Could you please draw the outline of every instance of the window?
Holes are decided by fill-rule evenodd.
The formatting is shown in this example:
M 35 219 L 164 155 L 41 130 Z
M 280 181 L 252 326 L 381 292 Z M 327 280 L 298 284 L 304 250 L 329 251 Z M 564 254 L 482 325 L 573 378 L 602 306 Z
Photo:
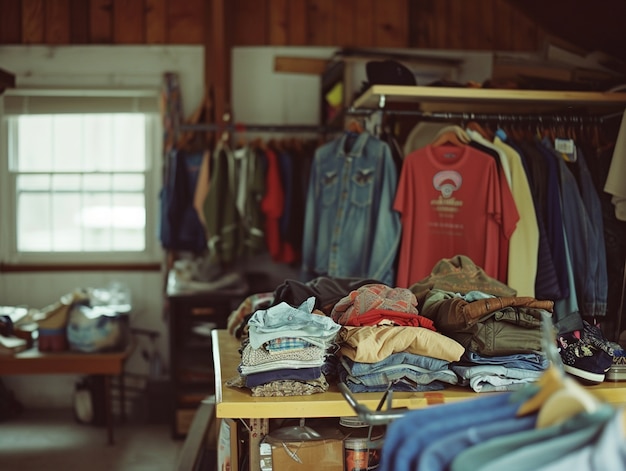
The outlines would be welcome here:
M 159 260 L 156 225 L 157 189 L 159 184 L 159 166 L 157 96 L 132 93 L 111 96 L 94 94 L 61 96 L 48 92 L 4 96 L 3 128 L 6 137 L 2 173 L 6 175 L 1 196 L 7 198 L 6 215 L 3 219 L 7 226 L 5 250 L 11 262 L 58 263 L 146 262 Z

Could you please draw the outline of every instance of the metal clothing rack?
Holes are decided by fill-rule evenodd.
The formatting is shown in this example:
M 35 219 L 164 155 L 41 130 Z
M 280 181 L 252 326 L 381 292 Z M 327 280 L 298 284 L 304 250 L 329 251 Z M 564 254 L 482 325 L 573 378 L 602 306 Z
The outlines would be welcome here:
M 490 121 L 514 123 L 538 123 L 561 124 L 601 124 L 607 120 L 623 116 L 622 113 L 613 113 L 606 115 L 588 115 L 553 113 L 537 113 L 527 114 L 505 113 L 484 113 L 462 112 L 436 112 L 417 110 L 396 110 L 380 108 L 381 109 L 361 109 L 353 107 L 347 110 L 347 115 L 358 116 L 370 116 L 375 113 L 380 113 L 391 116 L 415 116 L 430 121 Z
M 429 120 L 462 120 L 522 122 L 540 122 L 577 124 L 588 123 L 601 123 L 605 120 L 620 116 L 626 108 L 626 93 L 620 93 L 619 89 L 602 92 L 546 90 L 500 89 L 453 87 L 373 85 L 354 100 L 352 107 L 348 110 L 348 114 L 357 115 L 368 115 L 378 111 L 387 115 L 416 116 Z M 415 105 L 407 110 L 406 105 Z
M 343 132 L 344 128 L 318 125 L 290 125 L 268 124 L 264 125 L 260 124 L 245 124 L 241 123 L 229 124 L 223 125 L 206 123 L 208 124 L 197 124 L 179 125 L 179 131 L 198 132 L 229 132 L 234 133 L 257 132 L 299 133 L 314 133 L 319 134 Z

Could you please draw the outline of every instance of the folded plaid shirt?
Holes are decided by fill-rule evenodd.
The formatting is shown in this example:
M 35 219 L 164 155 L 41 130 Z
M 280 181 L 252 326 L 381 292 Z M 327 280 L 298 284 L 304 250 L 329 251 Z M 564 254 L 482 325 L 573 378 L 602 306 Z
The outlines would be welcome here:
M 300 338 L 294 337 L 281 337 L 274 339 L 270 340 L 265 346 L 267 350 L 271 353 L 292 350 L 297 350 L 312 346 L 309 342 Z

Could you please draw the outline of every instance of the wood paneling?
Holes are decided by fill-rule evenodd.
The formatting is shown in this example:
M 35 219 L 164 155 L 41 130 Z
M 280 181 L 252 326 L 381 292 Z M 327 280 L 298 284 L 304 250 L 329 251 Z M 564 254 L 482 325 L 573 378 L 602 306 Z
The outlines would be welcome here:
M 289 0 L 289 4 L 288 39 L 288 44 L 294 46 L 300 46 L 307 45 L 307 23 L 306 19 L 307 5 L 307 0 Z
M 91 37 L 89 42 L 99 44 L 106 44 L 113 43 L 113 0 L 89 0 L 90 4 L 89 15 L 89 24 Z
M 449 38 L 447 33 L 448 17 L 451 13 L 450 8 L 451 6 L 448 0 L 437 0 L 434 2 L 433 27 L 433 37 L 435 48 L 449 48 L 448 40 Z
M 90 42 L 89 19 L 89 2 L 84 0 L 70 0 L 70 42 L 73 44 L 86 44 Z
M 267 44 L 269 35 L 267 30 L 268 20 L 268 4 L 267 0 L 232 0 L 234 4 L 233 10 L 237 13 L 232 17 L 234 33 L 234 45 L 251 46 Z
M 385 2 L 374 2 L 375 36 L 375 43 L 377 47 L 387 47 L 404 48 L 408 46 L 408 30 L 409 26 L 408 21 L 408 5 L 406 0 L 388 0 Z
M 359 15 L 357 15 L 355 23 L 355 42 L 358 47 L 373 47 L 375 43 L 375 36 L 374 7 L 376 3 L 376 0 L 363 0 L 359 2 Z
M 506 50 L 511 48 L 511 39 L 509 33 L 514 34 L 515 28 L 510 12 L 496 10 L 495 1 L 499 3 L 504 0 L 482 0 L 478 2 L 469 2 L 462 0 L 423 0 L 418 2 L 410 2 L 408 13 L 410 18 L 409 41 L 410 47 L 429 49 L 484 50 L 492 50 L 496 47 L 494 42 L 495 28 L 494 18 L 498 15 L 498 20 L 507 27 L 499 31 L 500 36 L 505 35 Z M 526 50 L 534 50 L 535 41 L 533 41 Z
M 535 50 L 541 46 L 541 42 L 539 34 L 539 28 L 525 13 L 521 12 L 513 7 L 513 16 L 512 21 L 515 21 L 516 29 L 511 38 L 512 42 L 512 49 L 516 51 L 522 51 L 530 49 Z
M 21 8 L 21 0 L 0 0 L 0 44 L 18 44 L 22 43 L 22 36 L 21 29 L 22 23 L 21 19 L 22 15 Z
M 44 36 L 45 27 L 44 23 L 45 17 L 44 0 L 22 0 L 22 42 L 26 44 L 39 44 L 44 43 Z
M 113 31 L 114 43 L 119 44 L 141 44 L 145 42 L 144 37 L 144 8 L 143 1 L 131 0 L 114 0 L 113 7 Z
M 145 0 L 146 2 L 145 19 L 146 37 L 146 43 L 151 44 L 162 44 L 166 42 L 166 7 L 165 0 Z
M 211 25 L 205 25 L 205 3 L 207 8 L 209 7 L 211 2 L 200 0 L 187 0 L 183 1 L 173 0 L 167 0 L 167 37 L 166 42 L 170 44 L 203 44 L 205 40 L 205 30 L 210 31 Z
M 269 0 L 268 8 L 269 10 L 269 45 L 288 45 L 288 4 L 287 0 Z
M 464 0 L 367 0 L 229 0 L 226 5 L 225 34 L 232 36 L 232 44 L 236 46 L 282 45 L 297 46 L 384 47 L 473 50 L 499 50 L 536 51 L 545 37 L 544 31 L 525 15 L 514 8 L 509 0 L 479 0 L 471 2 Z M 208 47 L 211 24 L 207 11 L 212 8 L 213 0 L 0 0 L 0 44 L 203 44 Z
M 409 20 L 409 46 L 416 48 L 433 48 L 435 43 L 434 20 L 434 5 L 437 0 L 424 0 L 417 2 L 409 2 L 409 8 L 408 12 Z
M 69 44 L 70 40 L 70 25 L 69 0 L 46 0 L 45 5 L 45 43 L 54 45 Z
M 608 0 L 581 2 L 550 1 L 540 0 L 508 0 L 519 12 L 526 13 L 528 18 L 533 18 L 539 32 L 536 42 L 541 45 L 543 38 L 543 30 L 548 31 L 555 37 L 560 38 L 561 44 L 566 45 L 571 50 L 581 49 L 583 53 L 597 50 L 613 56 L 626 63 L 626 28 L 624 28 L 624 18 L 626 18 L 626 2 L 622 0 Z
M 334 15 L 334 32 L 335 44 L 342 47 L 354 47 L 358 45 L 355 32 L 356 28 L 357 15 L 354 14 L 358 10 L 359 4 L 359 0 L 342 0 L 337 2 L 336 1 Z
M 331 46 L 335 44 L 334 37 L 334 27 L 333 22 L 334 4 L 334 0 L 308 0 L 307 25 L 307 44 L 313 46 Z
M 213 103 L 215 118 L 218 123 L 224 123 L 230 121 L 230 56 L 229 37 L 226 32 L 227 27 L 226 22 L 227 0 L 213 0 L 211 7 L 211 24 L 209 41 L 212 46 L 205 53 L 206 61 L 211 60 L 211 66 L 206 70 L 208 71 L 206 81 L 213 94 Z
M 492 50 L 494 47 L 494 23 L 495 19 L 494 4 L 494 0 L 483 0 L 480 2 L 467 3 L 470 7 L 471 12 L 469 13 L 476 25 L 468 36 L 468 49 L 483 50 Z
M 515 11 L 507 1 L 503 0 L 495 0 L 494 7 L 494 14 L 495 18 L 494 27 L 494 41 L 498 46 L 498 50 L 505 51 L 513 50 L 513 36 L 518 29 L 514 26 Z
M 230 49 L 234 46 L 324 46 L 366 48 L 422 48 L 427 49 L 536 51 L 546 36 L 543 30 L 505 0 L 379 0 L 23 0 L 0 0 L 0 44 L 197 44 L 205 46 L 205 73 L 207 88 L 214 93 L 209 95 L 217 121 L 229 109 L 230 65 Z

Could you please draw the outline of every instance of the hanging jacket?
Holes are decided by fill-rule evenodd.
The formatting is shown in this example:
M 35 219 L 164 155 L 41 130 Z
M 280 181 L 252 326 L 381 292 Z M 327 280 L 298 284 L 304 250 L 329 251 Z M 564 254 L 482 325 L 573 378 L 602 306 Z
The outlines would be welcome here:
M 575 162 L 567 165 L 575 168 L 580 194 L 590 222 L 590 228 L 588 244 L 590 255 L 596 260 L 594 273 L 587 273 L 587 280 L 590 286 L 589 290 L 586 294 L 582 304 L 583 314 L 592 317 L 607 315 L 608 291 L 608 276 L 606 250 L 601 202 L 597 192 L 594 187 L 593 180 L 581 148 L 577 146 L 577 158 Z
M 394 282 L 394 262 L 399 244 L 401 227 L 399 215 L 392 207 L 397 184 L 397 171 L 388 145 L 363 131 L 357 137 L 350 150 L 345 150 L 347 134 L 318 148 L 312 165 L 306 204 L 303 249 L 303 276 L 308 279 L 318 276 L 352 277 L 373 278 L 388 285 Z
M 253 149 L 246 147 L 233 152 L 227 144 L 220 142 L 213 155 L 210 189 L 204 203 L 204 213 L 207 227 L 209 252 L 211 260 L 216 263 L 227 264 L 258 253 L 264 248 L 264 235 L 262 227 L 262 215 L 260 211 L 260 204 L 264 190 L 264 169 L 259 156 Z
M 188 152 L 173 148 L 166 156 L 166 169 L 164 183 L 160 193 L 161 217 L 159 231 L 159 237 L 163 248 L 173 250 L 180 250 L 198 252 L 203 252 L 206 248 L 206 237 L 204 228 L 193 205 L 193 201 L 199 172 L 203 157 L 203 152 Z

